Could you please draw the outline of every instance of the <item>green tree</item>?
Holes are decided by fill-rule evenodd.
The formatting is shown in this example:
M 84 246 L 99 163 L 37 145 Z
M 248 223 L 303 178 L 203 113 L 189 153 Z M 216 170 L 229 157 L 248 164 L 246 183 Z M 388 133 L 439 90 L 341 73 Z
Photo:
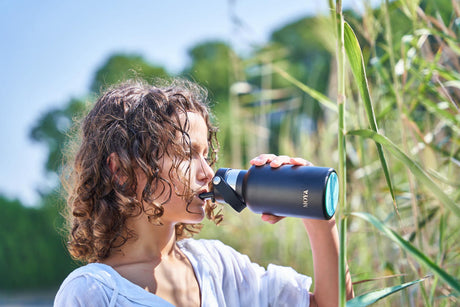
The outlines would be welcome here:
M 0 290 L 12 290 L 33 288 L 40 289 L 46 289 L 52 287 L 56 287 L 75 266 L 64 249 L 63 239 L 56 230 L 60 217 L 54 208 L 50 205 L 45 208 L 35 208 L 25 207 L 17 200 L 12 200 L 0 195 L 0 206 L 2 210 L 0 217 L 0 256 L 0 277 Z M 45 200 L 49 204 L 56 202 L 57 196 L 50 193 Z
M 114 54 L 108 58 L 108 59 L 97 71 L 91 84 L 90 90 L 95 93 L 97 93 L 109 86 L 130 78 L 140 78 L 148 81 L 152 81 L 156 78 L 163 78 L 168 77 L 168 74 L 163 67 L 153 65 L 149 63 L 140 55 L 136 55 Z
M 31 139 L 45 146 L 48 151 L 48 156 L 45 168 L 47 172 L 58 174 L 62 165 L 64 148 L 66 144 L 69 130 L 73 123 L 73 119 L 84 111 L 85 107 L 84 101 L 80 99 L 70 99 L 68 103 L 62 108 L 55 108 L 50 110 L 39 119 L 32 129 L 30 135 Z
M 32 129 L 30 136 L 33 140 L 46 146 L 48 150 L 48 158 L 46 164 L 46 171 L 57 174 L 58 175 L 63 162 L 63 154 L 68 141 L 69 131 L 74 123 L 76 118 L 81 117 L 91 99 L 91 97 L 83 99 L 70 99 L 63 107 L 51 109 L 40 118 Z M 154 66 L 145 61 L 141 56 L 135 55 L 128 55 L 116 54 L 109 57 L 105 64 L 96 71 L 91 87 L 92 92 L 96 92 L 109 86 L 131 77 L 138 77 L 147 80 L 153 80 L 156 78 L 164 78 L 168 76 L 167 72 L 161 67 Z
M 211 41 L 207 42 L 201 43 L 191 48 L 188 52 L 190 59 L 190 65 L 184 69 L 183 73 L 184 75 L 205 86 L 208 90 L 211 98 L 221 103 L 226 103 L 228 100 L 230 82 L 236 81 L 232 76 L 234 70 L 232 67 L 232 61 L 236 56 L 233 51 L 226 43 L 219 41 Z

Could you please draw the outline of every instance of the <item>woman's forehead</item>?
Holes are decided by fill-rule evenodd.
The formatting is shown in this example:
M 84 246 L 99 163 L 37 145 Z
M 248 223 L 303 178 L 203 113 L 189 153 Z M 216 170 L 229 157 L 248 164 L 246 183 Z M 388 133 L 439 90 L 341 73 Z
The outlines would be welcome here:
M 203 116 L 200 114 L 196 112 L 188 111 L 189 112 L 179 114 L 179 118 L 181 126 L 184 126 L 187 120 L 188 131 L 189 133 L 193 131 L 194 130 L 203 130 L 207 131 L 208 129 L 207 124 Z

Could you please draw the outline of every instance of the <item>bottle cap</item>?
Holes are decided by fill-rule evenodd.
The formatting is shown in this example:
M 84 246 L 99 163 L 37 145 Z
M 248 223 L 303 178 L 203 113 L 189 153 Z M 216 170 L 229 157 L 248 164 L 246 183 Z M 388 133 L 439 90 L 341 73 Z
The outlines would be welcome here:
M 332 217 L 336 211 L 338 200 L 339 187 L 337 174 L 334 172 L 332 172 L 327 179 L 325 197 L 325 204 L 326 214 L 330 217 Z

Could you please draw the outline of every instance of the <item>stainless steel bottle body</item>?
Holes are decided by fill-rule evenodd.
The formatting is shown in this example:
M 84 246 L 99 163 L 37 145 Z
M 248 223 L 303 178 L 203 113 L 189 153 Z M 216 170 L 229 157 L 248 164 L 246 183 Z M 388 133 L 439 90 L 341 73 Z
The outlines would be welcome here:
M 229 203 L 235 210 L 240 211 L 246 206 L 255 213 L 267 213 L 280 216 L 321 219 L 330 219 L 334 215 L 338 198 L 338 182 L 336 173 L 334 169 L 325 167 L 303 166 L 284 165 L 278 168 L 273 168 L 268 165 L 263 166 L 252 166 L 249 170 L 227 169 L 219 169 L 213 181 L 214 187 L 214 195 L 216 199 Z

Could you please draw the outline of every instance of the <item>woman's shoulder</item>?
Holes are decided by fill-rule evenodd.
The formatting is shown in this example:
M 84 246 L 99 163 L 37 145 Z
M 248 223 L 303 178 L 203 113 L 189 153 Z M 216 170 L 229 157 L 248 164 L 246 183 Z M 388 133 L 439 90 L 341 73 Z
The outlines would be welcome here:
M 74 270 L 63 282 L 56 295 L 54 305 L 55 307 L 66 306 L 107 306 L 115 304 L 119 306 L 173 306 L 163 299 L 147 291 L 135 284 L 122 277 L 115 269 L 108 265 L 100 263 L 91 263 Z
M 208 239 L 199 239 L 187 238 L 189 239 L 184 239 L 177 242 L 178 245 L 181 250 L 185 250 L 192 253 L 197 254 L 205 254 L 209 253 L 213 254 L 230 253 L 237 253 L 236 250 L 229 246 L 218 240 Z
M 100 263 L 91 263 L 84 266 L 78 268 L 69 274 L 62 284 L 63 286 L 69 283 L 77 284 L 85 280 L 87 281 L 98 282 L 103 284 L 111 288 L 116 288 L 116 283 L 114 279 L 118 275 L 113 268 L 107 265 Z
M 116 283 L 113 277 L 112 268 L 106 265 L 95 263 L 91 263 L 76 269 L 68 275 L 61 285 L 56 295 L 54 306 L 64 306 L 85 305 L 86 303 L 97 304 L 103 306 L 108 304 L 109 300 L 106 289 L 112 291 L 116 288 Z
M 215 269 L 232 266 L 244 266 L 245 264 L 250 262 L 249 257 L 236 251 L 233 247 L 229 246 L 218 240 L 198 239 L 194 239 L 183 239 L 177 243 L 179 247 L 188 257 L 194 266 L 204 262 Z

